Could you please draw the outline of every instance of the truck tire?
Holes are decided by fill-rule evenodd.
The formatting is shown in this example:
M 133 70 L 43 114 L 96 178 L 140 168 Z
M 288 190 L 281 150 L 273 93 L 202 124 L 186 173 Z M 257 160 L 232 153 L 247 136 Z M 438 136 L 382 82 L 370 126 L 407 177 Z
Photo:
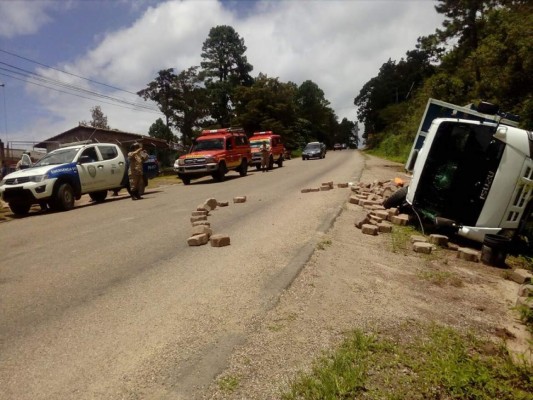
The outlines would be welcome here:
M 75 200 L 74 193 L 72 186 L 68 183 L 61 183 L 57 188 L 54 196 L 53 205 L 53 209 L 60 211 L 66 211 L 72 209 L 74 205 Z
M 257 171 L 261 170 L 261 165 L 260 164 L 256 164 L 256 169 Z
M 94 193 L 89 193 L 90 198 L 95 202 L 99 203 L 105 201 L 105 200 L 107 196 L 107 190 L 103 190 L 105 191 L 92 192 Z
M 191 179 L 190 178 L 185 176 L 181 176 L 180 178 L 183 184 L 185 185 L 189 185 L 191 181 Z
M 271 155 L 269 159 L 268 168 L 266 169 L 271 170 L 274 168 L 274 159 L 272 155 Z
M 9 206 L 14 215 L 19 216 L 23 216 L 27 215 L 31 206 L 30 204 L 24 203 L 16 203 L 12 202 L 14 203 L 9 203 Z
M 283 162 L 284 160 L 283 155 L 280 155 L 280 156 L 277 162 L 278 167 L 282 167 L 283 166 Z
M 213 173 L 212 174 L 213 179 L 218 182 L 220 182 L 224 181 L 225 176 L 226 172 L 226 166 L 224 162 L 222 162 L 219 164 L 219 168 Z
M 408 189 L 408 186 L 404 186 L 395 192 L 388 198 L 383 202 L 383 206 L 387 209 L 401 206 L 405 201 Z
M 248 163 L 246 158 L 243 158 L 239 167 L 239 173 L 241 177 L 243 177 L 247 175 L 248 167 Z

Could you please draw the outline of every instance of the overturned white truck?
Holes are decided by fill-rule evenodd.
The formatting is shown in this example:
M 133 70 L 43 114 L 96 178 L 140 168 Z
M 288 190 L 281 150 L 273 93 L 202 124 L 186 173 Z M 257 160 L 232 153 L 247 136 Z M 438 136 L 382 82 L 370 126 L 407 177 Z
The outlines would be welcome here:
M 402 205 L 409 207 L 422 223 L 430 225 L 436 229 L 442 228 L 481 243 L 487 234 L 496 234 L 515 239 L 525 240 L 527 247 L 531 248 L 533 235 L 533 133 L 516 127 L 518 119 L 511 115 L 499 113 L 496 106 L 484 103 L 474 106 L 461 107 L 433 99 L 429 100 L 405 168 L 413 174 L 409 186 L 395 193 L 386 203 L 387 207 Z

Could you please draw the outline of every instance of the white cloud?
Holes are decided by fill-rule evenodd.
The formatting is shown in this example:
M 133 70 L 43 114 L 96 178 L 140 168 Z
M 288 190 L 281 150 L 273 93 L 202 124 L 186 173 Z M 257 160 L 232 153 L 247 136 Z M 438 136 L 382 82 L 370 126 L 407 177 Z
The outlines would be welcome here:
M 310 79 L 322 89 L 339 117 L 356 121 L 356 111 L 353 102 L 364 83 L 377 74 L 380 66 L 390 58 L 397 61 L 415 46 L 417 37 L 433 33 L 443 19 L 435 13 L 432 1 L 355 1 L 271 1 L 246 4 L 246 13 L 225 9 L 220 1 L 169 1 L 150 7 L 130 27 L 106 34 L 97 46 L 68 65 L 60 67 L 76 74 L 135 92 L 145 87 L 161 69 L 176 68 L 178 72 L 201 62 L 201 48 L 211 28 L 218 25 L 231 25 L 245 41 L 248 60 L 254 67 L 253 76 L 261 72 L 284 82 L 292 81 L 298 84 Z M 94 101 L 74 101 L 71 97 L 33 89 L 38 92 L 48 110 L 61 118 L 61 122 L 52 123 L 49 129 L 57 129 L 55 133 L 71 128 L 79 121 L 90 119 L 89 109 L 95 105 Z M 112 127 L 134 132 L 145 133 L 158 116 L 103 104 L 102 109 Z M 48 73 L 54 77 L 59 73 Z M 129 96 L 123 93 L 117 97 Z
M 49 11 L 57 8 L 58 3 L 49 1 L 36 1 L 31 3 L 20 1 L 0 1 L 0 14 L 2 21 L 0 24 L 0 37 L 10 38 L 19 35 L 28 35 L 37 32 L 43 25 L 52 21 Z

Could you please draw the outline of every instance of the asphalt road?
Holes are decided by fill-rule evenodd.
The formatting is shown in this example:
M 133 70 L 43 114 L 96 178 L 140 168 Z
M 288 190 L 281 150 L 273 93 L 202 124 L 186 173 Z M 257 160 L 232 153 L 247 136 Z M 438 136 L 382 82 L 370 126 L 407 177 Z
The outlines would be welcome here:
M 174 185 L 148 190 L 144 200 L 135 202 L 125 197 L 100 204 L 86 204 L 64 213 L 39 213 L 0 224 L 0 399 L 195 399 L 224 367 L 233 349 L 246 341 L 247 335 L 265 312 L 275 305 L 281 294 L 299 272 L 350 195 L 349 188 L 303 194 L 300 189 L 319 186 L 323 182 L 358 182 L 364 163 L 363 157 L 357 150 L 329 151 L 325 159 L 304 161 L 297 159 L 286 161 L 283 167 L 264 173 L 251 170 L 246 178 L 230 171 L 224 183 L 215 183 L 209 178 L 193 181 L 190 186 Z M 209 246 L 189 247 L 186 241 L 191 232 L 190 213 L 209 198 L 230 202 L 229 206 L 213 210 L 208 218 L 214 232 L 230 235 L 231 245 L 220 249 Z M 231 200 L 237 196 L 247 196 L 246 203 L 234 204 Z

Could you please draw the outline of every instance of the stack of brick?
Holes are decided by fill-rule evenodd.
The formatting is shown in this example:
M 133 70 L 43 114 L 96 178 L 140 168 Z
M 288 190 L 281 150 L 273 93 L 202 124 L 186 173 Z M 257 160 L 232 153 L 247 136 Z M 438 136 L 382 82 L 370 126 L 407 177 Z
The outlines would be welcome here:
M 214 210 L 218 207 L 224 207 L 229 205 L 229 202 L 219 202 L 213 198 L 209 198 L 202 204 L 198 206 L 196 210 L 191 213 L 190 221 L 192 225 L 192 230 L 191 235 L 187 240 L 188 246 L 199 246 L 204 245 L 210 242 L 212 247 L 222 247 L 230 244 L 230 240 L 229 236 L 220 234 L 214 235 L 207 218 L 210 212 Z M 241 197 L 238 201 L 233 200 L 236 202 L 245 202 L 245 196 L 243 201 Z
M 320 187 L 311 188 L 307 188 L 301 189 L 301 193 L 307 193 L 324 191 L 328 191 L 334 189 L 335 186 L 333 181 L 329 181 L 327 182 L 323 182 Z M 342 182 L 344 183 L 337 183 L 337 187 L 340 188 L 348 188 L 350 184 L 346 182 Z

